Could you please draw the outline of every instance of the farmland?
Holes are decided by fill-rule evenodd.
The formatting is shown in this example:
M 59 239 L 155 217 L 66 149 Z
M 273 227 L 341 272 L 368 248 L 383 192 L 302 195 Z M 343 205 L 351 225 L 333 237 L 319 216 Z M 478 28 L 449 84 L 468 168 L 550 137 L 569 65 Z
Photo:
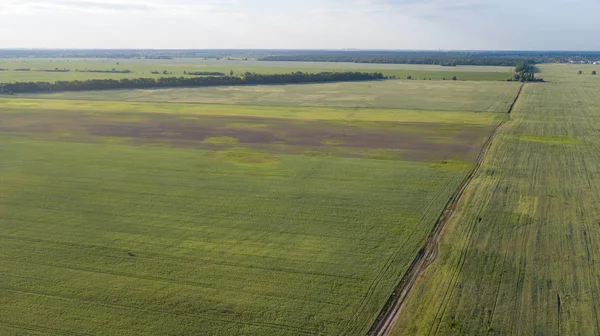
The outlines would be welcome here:
M 52 94 L 20 95 L 24 97 L 76 100 L 98 100 L 144 102 L 197 103 L 257 105 L 304 106 L 386 108 L 467 111 L 506 112 L 520 85 L 516 83 L 498 82 L 409 81 L 404 79 L 395 81 L 353 82 L 306 85 L 286 85 L 274 86 L 270 85 L 252 86 L 223 87 L 126 90 L 53 93 Z
M 371 72 L 381 72 L 387 76 L 396 76 L 400 78 L 407 78 L 440 80 L 444 78 L 450 80 L 454 75 L 460 80 L 491 81 L 503 81 L 510 77 L 513 67 L 477 66 L 446 67 L 431 65 L 399 65 L 343 63 L 293 62 L 269 62 L 230 60 L 180 59 L 154 60 L 122 59 L 37 59 L 0 59 L 0 69 L 7 69 L 0 72 L 0 83 L 44 81 L 48 82 L 96 79 L 147 78 L 156 78 L 174 76 L 187 76 L 184 72 L 202 71 L 207 72 L 219 72 L 229 75 L 230 71 L 238 75 L 247 72 L 252 72 L 266 74 L 278 74 L 298 71 L 315 73 L 329 71 L 343 72 L 348 71 Z M 129 70 L 131 73 L 89 72 L 76 72 L 86 70 L 120 71 Z M 38 70 L 68 70 L 68 72 L 46 72 Z M 14 71 L 17 69 L 29 69 L 29 71 Z
M 598 132 L 600 128 L 600 79 L 591 75 L 594 66 L 544 65 L 541 73 L 551 83 L 526 85 L 511 117 L 496 136 L 486 160 L 471 184 L 451 222 L 447 226 L 440 242 L 438 260 L 427 269 L 410 296 L 396 324 L 395 335 L 499 334 L 542 335 L 591 335 L 600 333 L 598 307 L 599 283 L 597 275 L 600 270 L 596 257 L 600 241 L 598 198 L 600 188 L 598 151 L 600 147 Z M 585 70 L 586 74 L 578 75 L 578 70 Z
M 84 334 L 89 335 L 241 335 L 328 335 L 365 334 L 427 237 L 445 205 L 474 164 L 483 142 L 502 119 L 517 87 L 514 83 L 487 83 L 479 88 L 452 81 L 468 103 L 450 103 L 451 84 L 431 81 L 431 89 L 442 97 L 433 103 L 424 95 L 397 103 L 377 95 L 381 87 L 353 87 L 373 99 L 366 107 L 349 107 L 330 98 L 324 106 L 302 106 L 300 95 L 310 89 L 317 93 L 322 86 L 308 85 L 300 88 L 268 86 L 268 90 L 284 89 L 278 97 L 266 101 L 253 92 L 231 105 L 155 101 L 113 101 L 123 92 L 104 91 L 93 100 L 38 96 L 2 98 L 0 104 L 0 252 L 3 258 L 0 268 L 0 335 Z M 425 87 L 404 86 L 405 80 L 389 91 L 414 92 Z

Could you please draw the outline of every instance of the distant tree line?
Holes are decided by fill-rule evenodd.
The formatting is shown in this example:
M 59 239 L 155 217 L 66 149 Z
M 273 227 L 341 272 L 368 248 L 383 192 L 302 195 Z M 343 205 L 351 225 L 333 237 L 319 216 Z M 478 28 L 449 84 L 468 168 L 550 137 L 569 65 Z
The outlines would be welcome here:
M 71 91 L 148 88 L 181 87 L 226 86 L 237 85 L 270 84 L 312 83 L 323 82 L 361 81 L 370 80 L 380 80 L 389 78 L 380 73 L 348 72 L 334 72 L 306 73 L 298 72 L 287 74 L 257 74 L 248 72 L 241 76 L 178 77 L 144 78 L 130 79 L 126 78 L 118 80 L 112 79 L 93 79 L 82 81 L 57 81 L 52 83 L 48 82 L 21 82 L 0 84 L 0 94 L 44 92 Z
M 160 74 L 167 75 L 169 75 L 173 73 L 166 70 L 161 71 L 163 72 L 157 71 L 152 71 L 151 73 L 156 75 Z
M 538 78 L 534 76 L 538 71 L 533 61 L 524 61 L 518 63 L 515 68 L 515 72 L 513 76 L 509 81 L 532 82 L 544 82 L 543 78 Z
M 198 72 L 199 71 L 194 72 L 190 72 L 184 71 L 184 74 L 190 75 L 205 76 L 223 76 L 227 75 L 225 73 L 217 72 L 204 71 Z
M 457 65 L 504 65 L 515 66 L 519 61 L 531 60 L 538 64 L 543 63 L 588 63 L 600 61 L 600 51 L 390 51 L 356 50 L 237 50 L 230 49 L 210 50 L 192 49 L 188 50 L 128 49 L 124 50 L 112 49 L 87 50 L 47 49 L 42 50 L 28 49 L 0 49 L 0 58 L 68 58 L 145 59 L 197 58 L 212 59 L 228 59 L 303 60 L 311 60 L 367 63 L 435 64 L 452 66 Z
M 47 72 L 60 73 L 64 73 L 72 71 L 68 69 L 60 69 L 56 68 L 54 69 L 45 69 L 33 70 L 34 71 Z
M 462 55 L 430 54 L 419 55 L 409 54 L 372 55 L 368 54 L 348 54 L 344 55 L 328 54 L 315 54 L 313 55 L 296 55 L 268 56 L 258 60 L 263 61 L 302 62 L 340 62 L 363 63 L 396 64 L 419 64 L 449 66 L 467 65 L 490 66 L 514 66 L 521 60 L 517 58 L 495 57 L 477 57 Z
M 269 55 L 258 59 L 264 61 L 310 61 L 333 62 L 374 63 L 405 64 L 429 64 L 445 66 L 470 65 L 516 66 L 519 62 L 530 61 L 536 64 L 545 63 L 589 63 L 600 61 L 600 51 L 472 51 L 368 51 L 352 50 L 330 51 L 299 51 L 290 50 L 288 51 L 274 51 Z
M 76 72 L 93 73 L 114 73 L 125 74 L 132 73 L 132 71 L 130 70 L 119 70 L 112 68 L 114 69 L 108 70 L 98 70 L 90 69 L 92 70 L 84 69 L 82 70 L 76 69 Z

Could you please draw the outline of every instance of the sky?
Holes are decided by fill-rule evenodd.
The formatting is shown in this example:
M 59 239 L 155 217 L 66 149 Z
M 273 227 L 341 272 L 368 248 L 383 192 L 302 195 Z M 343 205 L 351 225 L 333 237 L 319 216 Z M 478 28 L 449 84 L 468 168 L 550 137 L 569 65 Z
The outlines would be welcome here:
M 485 50 L 600 50 L 600 0 L 595 0 L 0 0 L 0 48 L 107 48 L 222 49 L 338 49 L 347 48 L 370 49 Z

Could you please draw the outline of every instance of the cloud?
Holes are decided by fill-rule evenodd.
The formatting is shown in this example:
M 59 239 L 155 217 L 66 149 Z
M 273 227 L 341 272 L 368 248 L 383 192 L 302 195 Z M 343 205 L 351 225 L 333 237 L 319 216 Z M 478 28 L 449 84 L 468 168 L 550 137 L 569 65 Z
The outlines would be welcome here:
M 425 49 L 600 49 L 600 42 L 595 42 L 593 36 L 600 32 L 600 24 L 594 15 L 600 10 L 600 1 L 592 0 L 308 0 L 0 0 L 0 44 L 4 47 L 153 48 L 300 48 Z
M 232 5 L 236 4 L 237 0 L 202 0 L 198 1 L 182 0 L 148 0 L 146 1 L 140 0 L 34 0 L 0 0 L 0 14 L 12 13 L 31 14 L 42 11 L 45 12 L 95 12 L 93 13 L 104 12 L 135 11 L 152 11 L 166 13 L 191 13 L 200 14 L 210 12 L 221 12 L 227 9 Z

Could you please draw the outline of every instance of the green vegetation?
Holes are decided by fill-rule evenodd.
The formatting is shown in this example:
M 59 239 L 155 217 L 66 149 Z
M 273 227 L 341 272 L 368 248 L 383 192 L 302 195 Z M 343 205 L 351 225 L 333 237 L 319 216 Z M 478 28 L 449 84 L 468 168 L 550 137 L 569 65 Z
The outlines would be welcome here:
M 518 83 L 497 82 L 384 81 L 356 82 L 275 86 L 252 86 L 168 89 L 148 90 L 118 90 L 107 92 L 76 92 L 30 95 L 19 95 L 23 97 L 62 99 L 101 100 L 155 102 L 167 102 L 225 104 L 304 106 L 328 106 L 441 110 L 499 112 L 506 113 L 519 87 Z
M 0 253 L 3 257 L 0 275 L 0 334 L 47 333 L 131 335 L 236 335 L 365 334 L 423 242 L 446 203 L 473 164 L 481 144 L 504 115 L 500 113 L 333 107 L 299 107 L 0 98 Z M 509 84 L 504 92 L 514 92 Z M 484 110 L 495 104 L 482 104 Z
M 598 208 L 598 196 L 600 192 L 600 159 L 596 153 L 600 145 L 598 130 L 600 126 L 600 82 L 593 76 L 578 76 L 578 66 L 548 65 L 541 66 L 542 74 L 551 81 L 545 84 L 527 83 L 511 118 L 501 129 L 494 140 L 487 158 L 464 197 L 455 215 L 446 228 L 440 244 L 438 258 L 425 272 L 413 291 L 396 324 L 396 335 L 592 335 L 600 333 L 600 316 L 598 312 L 600 285 L 597 276 L 600 270 L 596 255 L 600 245 L 600 214 Z
M 398 64 L 428 64 L 439 65 L 447 67 L 454 67 L 458 65 L 491 66 L 513 66 L 522 60 L 522 56 L 508 55 L 502 55 L 496 52 L 492 53 L 482 52 L 446 52 L 424 51 L 379 51 L 375 52 L 363 51 L 319 51 L 314 53 L 300 52 L 296 52 L 291 55 L 270 55 L 259 59 L 263 61 L 286 61 L 309 62 L 313 61 L 326 62 L 344 62 L 367 63 Z
M 189 58 L 183 59 L 142 60 L 134 59 L 35 59 L 0 59 L 0 68 L 7 69 L 0 72 L 0 83 L 25 82 L 45 82 L 102 79 L 140 78 L 145 77 L 157 79 L 164 76 L 163 72 L 170 73 L 174 76 L 195 77 L 186 72 L 215 72 L 227 74 L 240 75 L 248 72 L 262 74 L 283 74 L 298 71 L 313 73 L 332 71 L 337 72 L 380 72 L 387 76 L 395 76 L 399 78 L 405 78 L 410 75 L 416 78 L 428 77 L 437 80 L 442 78 L 456 76 L 461 80 L 494 81 L 503 81 L 510 77 L 514 67 L 482 66 L 471 66 L 445 67 L 433 65 L 358 64 L 352 63 L 296 62 L 270 62 L 227 60 L 210 60 Z M 55 68 L 71 70 L 67 72 L 43 72 L 34 70 Z M 103 70 L 107 72 L 81 72 L 88 69 Z M 131 73 L 117 73 L 112 70 L 119 71 L 129 70 Z M 29 69 L 29 71 L 14 71 L 20 68 Z
M 422 122 L 448 124 L 492 125 L 497 123 L 505 117 L 501 113 L 479 112 L 430 110 L 414 110 L 375 108 L 316 107 L 268 106 L 231 105 L 215 104 L 156 103 L 146 102 L 130 102 L 71 100 L 0 98 L 0 105 L 4 113 L 18 112 L 22 110 L 39 110 L 92 111 L 99 115 L 121 114 L 125 112 L 136 112 L 180 115 L 184 118 L 203 115 L 208 116 L 236 116 L 303 119 L 310 120 L 334 120 L 342 122 L 353 121 L 386 121 L 407 123 L 412 122 Z
M 205 143 L 216 145 L 230 145 L 235 144 L 239 142 L 239 139 L 231 137 L 225 136 L 223 137 L 212 137 L 206 138 L 202 141 Z
M 202 82 L 207 74 L 225 74 L 220 80 L 270 74 L 333 72 L 380 72 L 387 76 L 430 79 L 294 85 L 254 85 L 225 87 L 68 92 L 0 97 L 0 253 L 3 257 L 0 275 L 0 334 L 179 335 L 365 335 L 421 247 L 446 203 L 472 168 L 483 142 L 505 115 L 519 87 L 505 81 L 513 69 L 502 67 L 455 67 L 338 63 L 296 63 L 162 58 L 154 60 L 0 59 L 0 82 L 112 79 L 131 84 L 131 78 L 149 77 L 156 84 L 165 73 Z M 530 143 L 551 142 L 578 147 L 579 141 L 573 134 L 529 136 Z
M 544 78 L 536 78 L 535 75 L 539 70 L 538 69 L 533 62 L 529 61 L 523 61 L 525 62 L 520 62 L 516 65 L 515 69 L 515 73 L 509 81 L 532 82 L 544 82 Z M 581 70 L 580 73 L 581 75 Z
M 42 82 L 21 82 L 0 84 L 0 94 L 30 93 L 43 92 L 98 90 L 144 88 L 187 87 L 230 86 L 270 84 L 284 84 L 356 81 L 368 81 L 388 79 L 380 73 L 342 72 L 332 72 L 310 73 L 297 72 L 285 74 L 257 74 L 248 72 L 240 76 L 215 76 L 188 78 L 184 77 L 138 78 L 131 79 L 125 78 L 119 80 L 109 79 L 98 80 Z

